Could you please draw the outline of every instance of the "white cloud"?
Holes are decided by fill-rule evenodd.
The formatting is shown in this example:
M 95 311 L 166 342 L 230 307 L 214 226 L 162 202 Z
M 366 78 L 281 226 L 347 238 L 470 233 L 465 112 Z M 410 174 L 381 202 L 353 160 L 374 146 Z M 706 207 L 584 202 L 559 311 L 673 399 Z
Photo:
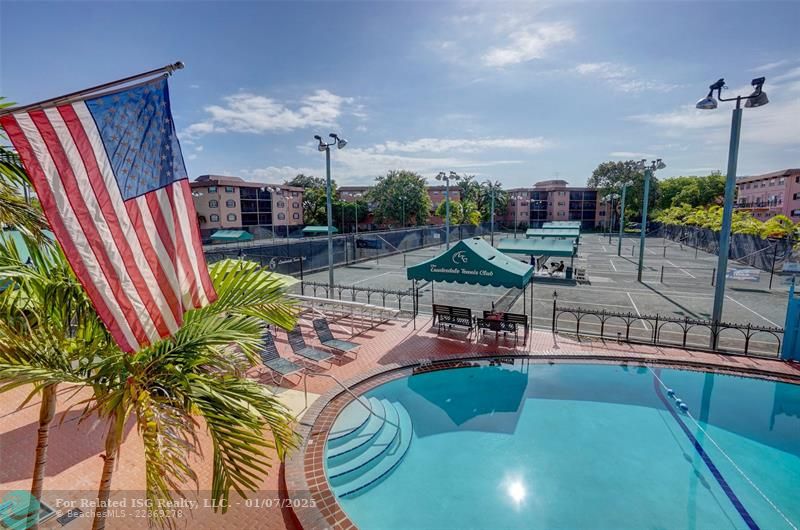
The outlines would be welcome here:
M 493 138 L 471 139 L 423 138 L 405 142 L 389 141 L 372 147 L 373 152 L 428 153 L 456 152 L 469 153 L 494 149 L 504 149 L 537 152 L 551 147 L 554 143 L 541 137 L 534 137 L 530 138 Z
M 256 182 L 275 183 L 281 183 L 285 181 L 290 180 L 298 174 L 302 173 L 308 175 L 320 175 L 320 169 L 316 168 L 285 166 L 269 166 L 264 168 L 249 169 L 242 170 L 240 173 L 243 177 Z
M 250 93 L 242 93 L 226 96 L 224 105 L 211 105 L 204 108 L 208 115 L 206 119 L 192 124 L 182 131 L 182 137 L 191 140 L 199 136 L 215 132 L 263 133 L 277 131 L 288 131 L 301 128 L 321 126 L 334 126 L 343 113 L 345 106 L 353 103 L 353 98 L 343 97 L 324 90 L 317 90 L 296 103 L 295 108 L 291 108 L 290 104 L 267 97 Z
M 543 58 L 555 45 L 574 40 L 576 35 L 574 30 L 569 24 L 559 22 L 557 23 L 534 24 L 514 29 L 508 36 L 502 44 L 492 47 L 482 55 L 483 64 L 490 67 L 504 67 Z
M 778 83 L 789 80 L 800 78 L 800 67 L 795 67 L 779 75 L 768 79 L 768 83 L 771 82 Z
M 767 72 L 786 65 L 791 62 L 788 60 L 780 60 L 764 64 L 752 69 L 753 72 Z
M 608 153 L 612 158 L 616 158 L 631 159 L 636 160 L 648 158 L 658 158 L 657 155 L 646 153 L 637 152 L 619 151 Z
M 580 63 L 570 71 L 581 76 L 598 78 L 607 82 L 610 87 L 616 90 L 627 93 L 636 93 L 645 91 L 668 92 L 679 87 L 681 85 L 669 84 L 657 81 L 640 79 L 636 79 L 636 69 L 632 67 L 622 64 L 610 62 L 597 62 L 593 63 Z
M 190 84 L 189 87 L 193 89 L 197 89 L 201 87 L 200 86 L 199 84 Z

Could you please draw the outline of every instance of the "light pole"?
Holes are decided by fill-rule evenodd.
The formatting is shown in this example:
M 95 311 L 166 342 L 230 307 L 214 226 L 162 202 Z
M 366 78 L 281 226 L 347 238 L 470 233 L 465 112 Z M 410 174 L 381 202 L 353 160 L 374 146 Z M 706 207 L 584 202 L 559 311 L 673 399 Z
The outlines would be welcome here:
M 624 232 L 624 226 L 625 204 L 627 187 L 630 185 L 630 182 L 625 182 L 622 187 L 621 200 L 620 212 L 619 221 L 619 232 L 618 243 L 617 248 L 618 254 L 621 258 L 621 251 L 622 239 Z
M 406 225 L 405 220 L 405 205 L 406 197 L 404 196 L 400 196 L 399 199 L 401 201 L 402 211 L 402 226 L 404 229 Z
M 358 203 L 357 205 L 358 198 L 362 197 L 362 193 L 356 193 L 352 195 L 352 196 L 354 200 L 355 214 L 355 239 L 357 239 L 358 235 Z
M 647 223 L 647 218 L 649 198 L 650 180 L 656 170 L 665 168 L 666 166 L 661 159 L 656 159 L 655 161 L 651 161 L 650 165 L 647 165 L 647 160 L 643 159 L 638 163 L 638 169 L 644 170 L 644 185 L 642 209 L 642 218 L 640 236 L 637 281 L 642 282 L 643 264 Z
M 313 137 L 318 141 L 318 151 L 325 152 L 326 158 L 326 199 L 327 221 L 328 255 L 329 291 L 332 290 L 334 283 L 333 260 L 332 223 L 331 173 L 330 164 L 330 147 L 334 145 L 339 149 L 343 149 L 347 145 L 347 141 L 334 133 L 330 133 L 328 136 L 334 140 L 328 143 L 324 142 L 319 134 Z
M 738 96 L 731 98 L 721 98 L 721 89 L 726 88 L 724 79 L 720 79 L 709 87 L 709 92 L 706 97 L 697 102 L 696 108 L 703 110 L 712 110 L 717 108 L 717 101 L 736 101 L 736 105 L 733 111 L 729 148 L 722 222 L 719 239 L 719 249 L 714 298 L 712 313 L 712 323 L 717 324 L 721 321 L 724 297 L 732 218 L 742 114 L 741 102 L 745 99 L 745 107 L 754 108 L 766 105 L 769 101 L 765 92 L 763 92 L 764 76 L 750 81 L 755 90 L 748 96 Z M 715 350 L 718 345 L 718 333 L 712 333 L 710 347 Z M 716 90 L 718 99 L 713 98 Z
M 446 248 L 450 249 L 450 211 L 449 188 L 451 180 L 458 181 L 462 178 L 460 176 L 451 170 L 448 175 L 443 172 L 439 172 L 436 176 L 436 180 L 443 181 L 446 183 L 446 213 L 445 217 L 446 237 Z
M 514 194 L 508 198 L 513 201 L 514 207 L 514 238 L 517 239 L 518 215 L 518 201 L 522 200 L 525 196 Z
M 499 181 L 494 183 L 488 180 L 483 183 L 490 189 L 491 195 L 490 222 L 491 245 L 494 246 L 494 237 L 495 215 L 495 197 L 496 189 L 499 185 Z

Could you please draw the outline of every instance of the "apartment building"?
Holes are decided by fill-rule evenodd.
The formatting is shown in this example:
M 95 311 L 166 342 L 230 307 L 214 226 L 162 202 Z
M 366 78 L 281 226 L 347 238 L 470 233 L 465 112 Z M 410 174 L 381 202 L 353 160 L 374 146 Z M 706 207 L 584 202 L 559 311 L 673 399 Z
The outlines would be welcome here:
M 531 187 L 508 189 L 509 201 L 506 214 L 498 219 L 506 224 L 512 225 L 516 223 L 530 227 L 539 227 L 544 223 L 550 221 L 581 221 L 584 228 L 588 229 L 603 225 L 608 211 L 601 204 L 601 196 L 595 188 L 570 186 L 565 180 L 548 180 L 538 182 Z
M 750 211 L 755 218 L 763 221 L 780 214 L 786 215 L 796 222 L 800 220 L 800 168 L 781 170 L 765 174 L 753 176 L 739 177 L 736 183 L 737 198 L 735 204 L 735 209 Z
M 242 229 L 257 234 L 259 230 L 276 232 L 282 234 L 284 230 L 291 230 L 303 224 L 303 188 L 284 185 L 248 182 L 239 177 L 211 175 L 202 175 L 190 184 L 201 230 L 204 235 L 218 229 Z

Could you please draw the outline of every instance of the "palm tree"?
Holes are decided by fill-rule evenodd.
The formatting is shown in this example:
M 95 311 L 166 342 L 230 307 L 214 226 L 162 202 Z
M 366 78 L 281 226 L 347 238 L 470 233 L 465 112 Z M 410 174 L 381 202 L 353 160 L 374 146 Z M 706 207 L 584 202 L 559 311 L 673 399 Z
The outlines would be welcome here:
M 104 506 L 109 498 L 114 466 L 122 442 L 124 425 L 130 417 L 134 417 L 144 444 L 147 498 L 155 507 L 179 494 L 186 483 L 197 482 L 196 475 L 190 466 L 190 456 L 198 454 L 197 434 L 199 426 L 195 418 L 200 416 L 212 441 L 213 453 L 212 501 L 226 511 L 231 488 L 244 497 L 247 490 L 255 491 L 271 464 L 266 450 L 276 448 L 280 458 L 298 443 L 292 427 L 293 415 L 262 385 L 244 376 L 244 372 L 255 364 L 265 323 L 290 329 L 296 322 L 294 307 L 285 299 L 285 286 L 280 276 L 269 273 L 255 263 L 237 260 L 223 260 L 212 265 L 209 271 L 219 298 L 214 304 L 186 313 L 183 326 L 173 336 L 131 355 L 120 352 L 104 358 L 97 366 L 95 394 L 85 411 L 86 415 L 98 412 L 108 419 L 103 469 L 98 492 L 99 506 Z M 103 529 L 105 524 L 105 508 L 96 512 L 93 529 Z M 155 519 L 158 524 L 172 525 L 171 519 Z M 264 437 L 267 429 L 271 431 L 273 442 Z
M 20 196 L 20 190 L 27 190 L 30 185 L 29 181 L 18 155 L 10 148 L 0 143 L 0 227 L 9 226 L 16 228 L 25 236 L 41 243 L 48 241 L 44 234 L 47 224 L 39 208 L 30 200 Z M 11 104 L 3 102 L 0 96 L 0 109 L 11 106 Z M 5 139 L 1 135 L 0 139 Z
M 0 394 L 24 385 L 32 385 L 32 390 L 25 402 L 29 401 L 37 394 L 41 394 L 38 432 L 31 486 L 31 501 L 38 503 L 41 498 L 46 467 L 50 425 L 54 417 L 58 384 L 65 383 L 87 385 L 90 360 L 110 350 L 115 349 L 85 292 L 72 273 L 63 254 L 55 248 L 43 252 L 33 245 L 29 247 L 30 259 L 24 264 L 17 247 L 10 241 L 1 241 L 0 246 L 0 285 L 4 289 L 0 293 Z M 30 525 L 35 528 L 38 524 L 38 506 L 31 506 Z

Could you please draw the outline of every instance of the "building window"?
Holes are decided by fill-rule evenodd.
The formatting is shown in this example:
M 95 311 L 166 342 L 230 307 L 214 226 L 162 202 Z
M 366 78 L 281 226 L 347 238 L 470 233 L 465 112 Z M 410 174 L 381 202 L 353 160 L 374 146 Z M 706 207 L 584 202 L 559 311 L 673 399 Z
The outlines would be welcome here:
M 218 206 L 218 201 L 216 200 L 210 200 L 209 203 L 209 207 L 212 208 L 217 208 Z
M 234 208 L 236 206 L 236 202 L 234 200 L 230 200 L 230 199 L 226 201 L 226 207 L 230 208 Z
M 279 208 L 283 208 L 284 207 L 284 203 L 282 201 L 278 201 L 276 206 Z
M 211 214 L 210 217 L 210 221 L 213 222 L 219 222 L 219 215 L 215 214 Z
M 562 217 L 564 216 L 564 212 L 563 211 L 559 211 L 558 214 L 558 216 Z
M 778 183 L 779 185 L 783 185 L 785 181 L 785 180 L 783 177 L 779 179 Z
M 558 201 L 558 206 L 564 206 L 565 204 L 565 202 L 561 201 L 559 203 Z
M 198 221 L 200 224 L 204 224 L 207 222 L 205 216 L 199 215 L 198 216 Z
M 225 188 L 225 192 L 228 193 L 233 193 L 234 191 L 234 187 L 232 186 L 226 186 Z
M 298 220 L 296 219 L 300 219 L 300 214 L 296 212 L 293 215 L 293 219 Z
M 284 213 L 278 213 L 277 218 L 280 220 L 285 220 L 286 217 Z
M 293 208 L 298 208 L 300 207 L 299 203 L 295 202 L 292 205 Z
M 298 192 L 294 191 L 293 193 L 292 191 L 292 197 L 296 197 L 295 198 L 299 196 Z
M 227 220 L 230 221 L 236 221 L 237 217 L 236 214 L 230 213 L 227 216 Z
M 800 197 L 800 193 L 794 193 L 793 198 L 795 200 L 799 199 Z
M 209 186 L 208 188 L 208 192 L 211 193 L 217 193 L 217 186 Z
M 796 176 L 795 179 L 795 183 L 800 183 L 800 176 Z

